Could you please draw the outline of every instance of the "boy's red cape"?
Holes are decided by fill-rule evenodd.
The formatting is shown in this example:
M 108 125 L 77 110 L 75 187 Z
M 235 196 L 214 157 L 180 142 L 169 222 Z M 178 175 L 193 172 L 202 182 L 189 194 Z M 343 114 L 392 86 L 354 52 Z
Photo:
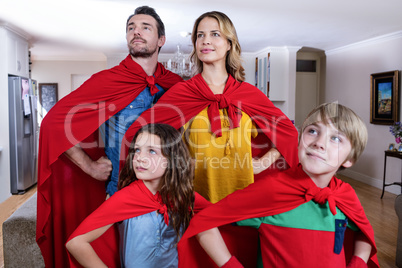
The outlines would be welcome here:
M 138 180 L 132 183 L 128 186 L 118 191 L 82 222 L 68 240 L 80 235 L 104 226 L 118 222 L 154 211 L 164 214 L 166 224 L 169 220 L 166 207 L 158 198 L 158 194 L 154 195 L 149 191 L 142 181 Z M 108 267 L 120 267 L 118 235 L 116 231 L 116 226 L 114 226 L 91 244 L 98 255 Z M 180 265 L 180 267 L 216 267 L 199 245 L 197 240 L 194 237 L 188 245 L 187 251 L 190 255 L 185 256 L 187 266 Z M 226 242 L 234 245 L 230 247 L 235 252 L 242 252 L 240 259 L 244 260 L 246 258 L 253 257 L 252 261 L 256 261 L 256 256 L 250 255 L 250 250 L 255 250 L 252 253 L 256 252 L 256 246 L 249 248 L 244 247 L 240 241 L 233 240 Z M 196 192 L 195 194 L 194 209 L 194 213 L 197 213 L 211 204 Z M 71 255 L 70 258 L 70 267 L 81 267 Z M 232 231 L 231 239 L 235 238 L 235 232 Z M 228 227 L 235 229 L 242 229 L 242 227 Z M 196 254 L 198 258 L 191 256 Z M 181 258 L 179 255 L 179 263 Z
M 219 94 L 215 95 L 210 89 L 200 74 L 187 81 L 176 84 L 173 88 L 163 95 L 156 105 L 142 114 L 132 125 L 128 130 L 123 139 L 121 153 L 121 159 L 125 159 L 128 151 L 129 145 L 137 131 L 144 125 L 151 123 L 163 123 L 168 124 L 178 129 L 208 106 L 208 114 L 212 132 L 219 136 L 221 135 L 220 130 L 221 124 L 219 116 L 219 109 L 227 108 L 230 123 L 230 128 L 238 127 L 241 114 L 238 110 L 239 109 L 249 115 L 264 135 L 259 135 L 252 142 L 253 156 L 261 156 L 274 145 L 278 150 L 286 161 L 289 166 L 294 166 L 298 164 L 297 143 L 298 132 L 290 120 L 284 115 L 280 109 L 276 108 L 268 98 L 257 88 L 246 82 L 239 82 L 229 75 L 223 94 Z
M 147 85 L 153 93 L 157 84 L 166 90 L 176 83 L 183 80 L 179 76 L 168 71 L 158 62 L 154 76 L 149 77 L 139 65 L 128 55 L 118 66 L 95 74 L 80 87 L 56 103 L 43 120 L 41 124 L 39 147 L 38 174 L 37 229 L 37 242 L 43 255 L 46 267 L 68 267 L 68 256 L 64 245 L 70 235 L 83 219 L 87 216 L 105 200 L 105 183 L 96 180 L 86 174 L 62 154 L 77 143 L 95 160 L 104 155 L 104 149 L 99 146 L 97 132 L 98 127 L 116 113 L 128 105 Z
M 301 164 L 298 167 L 289 169 L 285 171 L 272 173 L 250 185 L 243 190 L 239 190 L 197 214 L 191 221 L 189 227 L 183 236 L 179 243 L 179 254 L 186 257 L 186 251 L 188 248 L 189 239 L 198 233 L 216 227 L 251 218 L 270 216 L 282 213 L 293 209 L 304 203 L 308 202 L 313 199 L 315 201 L 322 204 L 328 201 L 332 213 L 336 213 L 335 206 L 339 208 L 343 213 L 359 227 L 368 240 L 372 247 L 372 251 L 368 263 L 368 267 L 379 267 L 376 252 L 377 252 L 374 239 L 374 232 L 352 187 L 348 184 L 334 177 L 331 181 L 328 187 L 322 189 L 318 187 L 302 169 Z M 344 244 L 346 257 L 348 262 L 353 253 L 353 248 L 348 245 Z

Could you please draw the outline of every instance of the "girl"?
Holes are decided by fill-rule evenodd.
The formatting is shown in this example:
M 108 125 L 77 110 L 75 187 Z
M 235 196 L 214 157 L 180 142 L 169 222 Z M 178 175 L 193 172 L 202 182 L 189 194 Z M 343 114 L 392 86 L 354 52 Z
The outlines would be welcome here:
M 178 255 L 176 245 L 184 231 L 188 226 L 194 211 L 206 206 L 208 202 L 193 191 L 193 166 L 191 165 L 189 153 L 178 131 L 169 125 L 151 124 L 140 129 L 131 143 L 129 153 L 119 178 L 119 191 L 104 203 L 81 224 L 73 234 L 65 246 L 80 264 L 86 267 L 119 267 L 118 259 L 109 256 L 115 251 L 106 249 L 112 244 L 108 243 L 100 243 L 93 246 L 90 243 L 105 233 L 114 223 L 118 223 L 120 234 L 120 258 L 122 267 L 178 267 Z M 225 246 L 222 258 L 218 255 L 216 250 L 206 249 L 218 266 L 221 266 L 233 259 Z M 216 241 L 221 248 L 223 241 L 217 229 L 212 232 L 218 232 L 219 239 Z M 74 266 L 74 259 L 70 262 Z

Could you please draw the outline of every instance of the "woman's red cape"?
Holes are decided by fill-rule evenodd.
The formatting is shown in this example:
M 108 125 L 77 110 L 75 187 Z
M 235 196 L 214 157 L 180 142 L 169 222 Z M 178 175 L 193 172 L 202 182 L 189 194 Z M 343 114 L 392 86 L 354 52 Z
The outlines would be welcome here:
M 144 125 L 151 123 L 165 123 L 179 129 L 187 122 L 207 107 L 211 125 L 211 131 L 220 136 L 220 128 L 219 109 L 227 108 L 231 124 L 231 128 L 237 127 L 241 116 L 238 109 L 249 115 L 256 124 L 259 130 L 263 135 L 259 135 L 252 142 L 253 156 L 261 156 L 274 145 L 278 149 L 286 163 L 278 161 L 280 168 L 297 165 L 298 161 L 297 147 L 298 141 L 298 132 L 290 120 L 284 114 L 281 110 L 274 106 L 272 102 L 257 88 L 246 82 L 239 82 L 229 75 L 223 94 L 215 94 L 210 90 L 200 73 L 187 81 L 177 84 L 161 97 L 157 104 L 150 109 L 144 112 L 132 125 L 127 131 L 123 140 L 121 152 L 121 159 L 125 159 L 131 141 L 136 132 Z

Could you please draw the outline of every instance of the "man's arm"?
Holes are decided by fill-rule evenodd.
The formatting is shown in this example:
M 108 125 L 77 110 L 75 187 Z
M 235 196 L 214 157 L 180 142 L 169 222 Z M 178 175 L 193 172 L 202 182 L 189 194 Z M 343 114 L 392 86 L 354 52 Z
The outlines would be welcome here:
M 79 167 L 86 173 L 96 179 L 100 181 L 106 181 L 108 178 L 112 170 L 112 162 L 106 157 L 102 157 L 95 161 L 92 160 L 79 145 L 76 145 L 66 151 L 65 154 L 69 159 Z

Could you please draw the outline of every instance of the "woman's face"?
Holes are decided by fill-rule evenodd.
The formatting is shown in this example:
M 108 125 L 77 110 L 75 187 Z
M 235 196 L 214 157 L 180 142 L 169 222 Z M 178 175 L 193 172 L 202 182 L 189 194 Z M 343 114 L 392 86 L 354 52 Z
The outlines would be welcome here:
M 215 18 L 206 17 L 201 20 L 197 28 L 196 51 L 198 57 L 203 64 L 210 64 L 221 63 L 225 64 L 227 53 L 230 49 L 230 44 L 226 37 L 221 33 L 218 21 Z

